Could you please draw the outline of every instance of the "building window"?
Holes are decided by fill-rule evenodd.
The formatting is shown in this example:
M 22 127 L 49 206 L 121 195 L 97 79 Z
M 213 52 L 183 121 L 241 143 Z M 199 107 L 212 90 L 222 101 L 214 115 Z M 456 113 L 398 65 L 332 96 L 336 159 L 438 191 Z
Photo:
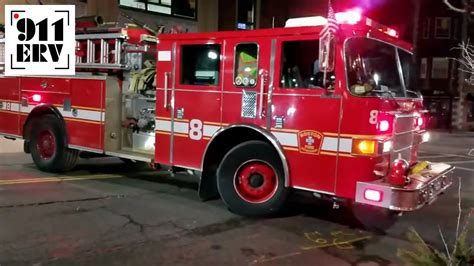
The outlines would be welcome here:
M 257 28 L 255 27 L 256 7 L 256 0 L 238 0 L 237 3 L 237 29 L 244 30 L 251 30 Z
M 440 39 L 450 39 L 451 37 L 451 26 L 452 22 L 451 18 L 447 17 L 437 17 L 435 20 L 435 38 Z
M 235 53 L 234 85 L 238 87 L 254 87 L 257 85 L 258 69 L 258 55 L 259 49 L 257 44 L 253 43 L 246 43 L 244 44 L 240 44 L 236 46 Z
M 434 79 L 448 79 L 449 75 L 449 59 L 447 58 L 433 58 L 432 61 L 431 78 Z
M 212 45 L 183 45 L 181 48 L 181 84 L 188 85 L 215 86 L 219 84 L 220 67 L 221 57 L 221 49 L 220 45 L 210 44 Z
M 308 40 L 306 41 L 291 41 L 283 42 L 282 48 L 281 65 L 281 73 L 280 88 L 319 88 L 322 86 L 323 72 L 320 71 L 319 66 L 319 40 Z M 332 74 L 328 74 L 328 79 L 329 79 Z
M 429 18 L 427 18 L 423 20 L 422 37 L 424 39 L 428 39 L 430 38 L 431 28 L 431 19 Z
M 427 79 L 428 77 L 428 60 L 427 58 L 423 58 L 421 59 L 420 70 L 420 78 L 423 79 Z
M 156 13 L 175 16 L 193 19 L 197 19 L 197 0 L 119 0 L 119 6 L 126 7 Z

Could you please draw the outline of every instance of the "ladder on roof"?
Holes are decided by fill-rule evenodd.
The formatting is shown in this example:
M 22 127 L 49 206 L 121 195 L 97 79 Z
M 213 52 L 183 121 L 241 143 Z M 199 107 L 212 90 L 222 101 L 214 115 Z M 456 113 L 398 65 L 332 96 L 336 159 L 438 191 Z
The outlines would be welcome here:
M 76 35 L 76 68 L 113 69 L 126 69 L 126 65 L 122 62 L 123 46 L 127 38 L 127 35 L 120 33 L 99 33 L 95 34 L 82 34 Z
M 99 33 L 97 34 L 82 34 L 76 35 L 76 55 L 75 59 L 76 63 L 76 68 L 95 69 L 127 69 L 127 65 L 123 62 L 122 57 L 124 52 L 123 45 L 126 41 L 127 35 L 120 33 Z M 5 65 L 5 39 L 0 35 L 0 74 L 4 73 Z

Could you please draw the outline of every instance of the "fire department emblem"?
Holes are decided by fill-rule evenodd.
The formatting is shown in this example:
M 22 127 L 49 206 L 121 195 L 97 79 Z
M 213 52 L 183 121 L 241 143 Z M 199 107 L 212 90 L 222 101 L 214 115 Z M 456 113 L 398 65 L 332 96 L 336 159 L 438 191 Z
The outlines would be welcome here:
M 315 155 L 319 154 L 321 145 L 322 143 L 323 136 L 320 132 L 307 130 L 308 131 L 301 131 L 299 134 L 299 149 L 301 153 L 304 153 L 315 154 Z

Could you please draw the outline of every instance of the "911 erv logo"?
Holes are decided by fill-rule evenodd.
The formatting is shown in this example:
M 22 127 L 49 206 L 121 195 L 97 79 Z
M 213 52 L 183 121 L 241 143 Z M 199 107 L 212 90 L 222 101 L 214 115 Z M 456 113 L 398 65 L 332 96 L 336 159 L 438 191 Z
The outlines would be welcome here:
M 5 12 L 5 76 L 31 75 L 75 75 L 75 6 L 71 5 L 6 5 Z

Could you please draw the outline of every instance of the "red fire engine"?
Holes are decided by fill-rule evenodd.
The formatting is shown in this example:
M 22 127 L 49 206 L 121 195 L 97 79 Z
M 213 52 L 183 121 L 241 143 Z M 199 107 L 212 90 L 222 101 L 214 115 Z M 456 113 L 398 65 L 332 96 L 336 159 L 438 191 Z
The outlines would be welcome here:
M 291 189 L 309 191 L 322 197 L 397 211 L 412 211 L 434 201 L 452 182 L 452 167 L 447 164 L 419 162 L 417 156 L 419 145 L 428 140 L 421 96 L 410 89 L 411 46 L 398 38 L 396 31 L 353 12 L 337 13 L 338 32 L 330 39 L 320 40 L 320 33 L 328 21 L 323 16 L 289 20 L 285 28 L 233 32 L 164 34 L 154 38 L 144 29 L 130 28 L 89 28 L 78 31 L 76 65 L 78 74 L 71 77 L 0 77 L 0 134 L 9 139 L 25 139 L 25 152 L 31 153 L 34 163 L 43 171 L 58 172 L 72 169 L 81 153 L 90 153 L 193 170 L 200 175 L 199 195 L 204 199 L 219 196 L 234 211 L 243 215 L 269 215 L 280 209 Z

